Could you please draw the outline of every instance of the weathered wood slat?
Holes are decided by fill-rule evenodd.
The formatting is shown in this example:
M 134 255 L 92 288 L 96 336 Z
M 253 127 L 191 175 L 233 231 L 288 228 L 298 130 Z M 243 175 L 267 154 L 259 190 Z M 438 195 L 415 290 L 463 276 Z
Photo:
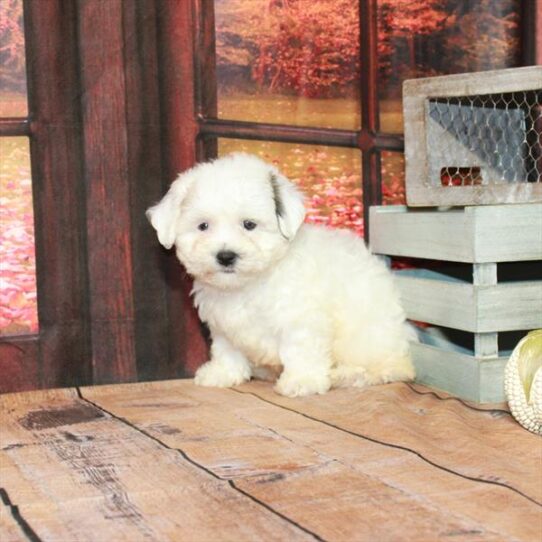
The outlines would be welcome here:
M 11 341 L 21 352 L 16 356 L 8 345 L 7 367 L 4 349 L 0 354 L 0 371 L 3 390 L 20 391 L 30 388 L 68 386 L 76 382 L 90 382 L 90 358 L 87 347 L 88 315 L 86 298 L 87 264 L 84 236 L 73 233 L 83 231 L 85 226 L 83 188 L 80 182 L 82 165 L 80 113 L 78 106 L 81 92 L 78 82 L 76 37 L 77 31 L 77 2 L 26 0 L 24 4 L 24 16 L 28 79 L 28 97 L 32 136 L 30 140 L 31 149 L 34 221 L 39 327 L 39 335 L 35 341 Z M 21 378 L 27 372 L 29 376 L 26 382 Z
M 63 392 L 12 395 L 0 397 L 2 412 L 2 483 L 8 487 L 12 503 L 16 504 L 21 514 L 42 540 L 99 540 L 131 541 L 148 539 L 155 540 L 212 540 L 219 536 L 221 540 L 313 540 L 314 536 L 251 499 L 227 482 L 188 461 L 177 451 L 167 449 L 160 443 L 77 397 L 71 389 Z
M 540 439 L 520 428 L 505 411 L 474 409 L 455 399 L 443 399 L 423 388 L 397 384 L 361 390 L 337 390 L 316 398 L 288 399 L 275 394 L 269 384 L 254 382 L 232 390 L 201 388 L 186 380 L 151 383 L 26 393 L 0 396 L 0 481 L 10 501 L 0 508 L 0 537 L 18 542 L 22 524 L 41 540 L 251 540 L 445 540 L 452 538 L 465 541 L 537 540 L 542 532 L 541 498 L 542 476 L 538 468 L 542 450 Z
M 378 207 L 370 208 L 370 243 L 373 253 L 395 256 L 401 256 L 417 258 L 429 258 L 452 261 L 469 262 L 473 261 L 473 248 L 465 240 L 470 238 L 470 226 L 467 216 L 460 209 L 438 214 L 434 211 L 408 210 L 403 206 L 388 206 Z
M 539 66 L 526 66 L 528 67 L 504 69 L 482 72 L 456 74 L 427 78 L 413 79 L 404 83 L 409 92 L 414 92 L 431 96 L 450 97 L 473 94 L 490 94 L 495 92 L 495 88 L 498 87 L 498 92 L 514 92 L 520 85 L 523 90 L 538 89 L 542 84 L 542 71 Z
M 258 383 L 250 388 L 264 399 L 287 408 L 292 408 L 348 431 L 362 434 L 366 437 L 419 451 L 427 460 L 465 476 L 488 481 L 499 480 L 542 504 L 542 473 L 539 469 L 542 450 L 542 442 L 537 436 L 525 431 L 509 416 L 496 416 L 469 409 L 459 408 L 457 404 L 439 401 L 431 397 L 419 397 L 415 401 L 412 392 L 406 384 L 393 384 L 388 386 L 385 394 L 377 387 L 367 388 L 360 397 L 358 390 L 341 390 L 336 396 L 331 410 L 326 403 L 310 397 L 295 401 L 275 394 L 270 387 Z M 479 455 L 484 460 L 476 460 L 475 455 Z
M 507 414 L 472 411 L 456 401 L 441 401 L 432 395 L 418 395 L 403 384 L 366 390 L 341 390 L 319 397 L 292 400 L 275 395 L 268 384 L 254 383 L 241 387 L 238 391 L 198 388 L 186 382 L 132 386 L 121 392 L 115 387 L 83 389 L 83 395 L 174 448 L 182 449 L 190 457 L 218 475 L 234 479 L 236 485 L 328 540 L 419 539 L 440 540 L 452 535 L 464 540 L 530 539 L 538 533 L 540 525 L 531 520 L 539 508 L 531 499 L 540 497 L 538 485 L 542 478 L 536 475 L 536 439 L 514 424 Z M 513 435 L 514 444 L 508 445 L 510 457 L 498 450 L 506 433 Z
M 86 203 L 86 246 L 88 254 L 88 279 L 92 358 L 92 383 L 135 381 L 137 377 L 135 346 L 132 263 L 131 212 L 128 131 L 126 115 L 127 91 L 124 57 L 122 1 L 112 0 L 105 2 L 79 1 L 78 37 L 81 87 L 84 94 L 82 101 L 82 131 L 84 154 L 84 179 Z
M 531 329 L 542 327 L 542 281 L 522 281 L 489 285 L 476 285 L 461 281 L 451 279 L 440 273 L 419 269 L 396 272 L 396 282 L 400 291 L 402 302 L 408 317 L 414 320 L 472 332 L 492 332 Z
M 413 360 L 416 370 L 416 381 L 438 389 L 445 390 L 463 399 L 480 403 L 504 401 L 504 370 L 508 357 L 499 357 L 495 359 L 479 359 L 471 355 L 419 343 L 412 343 L 411 348 Z
M 372 207 L 370 212 L 371 244 L 373 252 L 388 255 L 473 263 L 542 260 L 542 204 L 518 204 L 516 205 L 499 205 L 480 207 L 468 207 L 446 211 L 408 209 L 404 206 Z

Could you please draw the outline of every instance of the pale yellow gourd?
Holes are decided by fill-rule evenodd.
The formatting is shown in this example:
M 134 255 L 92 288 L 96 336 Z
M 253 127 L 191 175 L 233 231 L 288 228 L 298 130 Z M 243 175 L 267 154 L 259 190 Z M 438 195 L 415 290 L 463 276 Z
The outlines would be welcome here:
M 534 433 L 542 435 L 542 328 L 531 332 L 521 339 L 513 351 L 505 368 L 505 392 L 512 415 L 523 427 Z

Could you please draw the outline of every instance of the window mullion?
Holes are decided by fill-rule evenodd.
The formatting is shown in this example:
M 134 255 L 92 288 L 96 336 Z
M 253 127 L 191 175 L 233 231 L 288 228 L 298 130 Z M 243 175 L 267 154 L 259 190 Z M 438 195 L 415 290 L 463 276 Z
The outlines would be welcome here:
M 362 117 L 362 126 L 359 138 L 359 147 L 363 151 L 362 164 L 363 208 L 365 228 L 364 232 L 367 241 L 369 232 L 368 223 L 370 206 L 380 204 L 382 200 L 381 175 L 380 168 L 380 157 L 377 151 L 375 137 L 379 129 L 378 78 L 378 65 L 377 42 L 378 38 L 377 25 L 377 0 L 361 0 L 359 9 L 360 19 L 359 29 L 360 33 L 360 93 Z
M 12 117 L 5 117 L 0 119 L 0 137 L 27 136 L 29 136 L 31 132 L 31 127 L 30 122 L 28 118 Z
M 348 147 L 358 147 L 358 131 L 352 130 L 308 127 L 288 125 L 256 123 L 252 122 L 202 118 L 199 122 L 200 128 L 199 135 L 205 138 L 224 137 L 283 142 Z

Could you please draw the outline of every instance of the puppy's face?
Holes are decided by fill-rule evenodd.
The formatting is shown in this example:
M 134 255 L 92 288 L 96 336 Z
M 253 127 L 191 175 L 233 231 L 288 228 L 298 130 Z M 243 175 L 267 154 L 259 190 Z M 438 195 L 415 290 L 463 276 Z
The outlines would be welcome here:
M 160 242 L 167 248 L 175 245 L 177 256 L 192 276 L 206 285 L 222 289 L 237 289 L 262 274 L 283 257 L 303 220 L 305 213 L 302 196 L 274 167 L 253 156 L 242 154 L 233 154 L 210 163 L 201 164 L 180 176 L 173 184 L 164 198 L 147 212 L 152 224 L 156 228 Z

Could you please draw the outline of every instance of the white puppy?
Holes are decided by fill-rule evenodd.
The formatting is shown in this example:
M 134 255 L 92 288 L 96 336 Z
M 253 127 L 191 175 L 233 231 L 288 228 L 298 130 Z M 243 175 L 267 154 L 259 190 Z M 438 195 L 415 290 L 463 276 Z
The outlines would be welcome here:
M 236 153 L 209 163 L 200 164 L 179 176 L 161 201 L 146 212 L 163 246 L 169 248 L 175 245 L 177 256 L 195 280 L 193 292 L 200 318 L 208 324 L 212 337 L 211 360 L 197 370 L 195 381 L 198 385 L 226 387 L 237 385 L 262 372 L 260 367 L 270 367 L 280 374 L 275 390 L 284 395 L 297 396 L 326 392 L 331 386 L 363 386 L 413 378 L 414 370 L 409 357 L 409 332 L 391 274 L 382 262 L 369 253 L 361 239 L 350 232 L 303 224 L 305 213 L 302 195 L 276 168 L 251 155 Z

